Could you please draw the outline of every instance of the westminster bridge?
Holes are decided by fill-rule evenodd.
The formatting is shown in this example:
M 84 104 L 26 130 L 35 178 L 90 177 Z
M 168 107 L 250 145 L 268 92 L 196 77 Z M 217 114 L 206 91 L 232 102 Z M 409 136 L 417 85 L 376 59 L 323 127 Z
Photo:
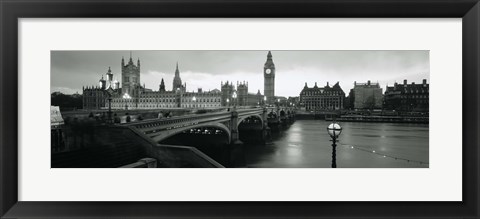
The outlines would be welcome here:
M 204 113 L 193 112 L 186 114 L 160 118 L 150 117 L 166 110 L 160 109 L 156 111 L 114 111 L 117 117 L 132 117 L 130 122 L 112 124 L 95 115 L 105 112 L 95 112 L 93 117 L 89 116 L 90 112 L 74 112 L 64 115 L 65 119 L 63 147 L 58 150 L 52 150 L 52 167 L 77 167 L 81 168 L 96 167 L 144 167 L 146 160 L 154 160 L 157 167 L 229 167 L 233 166 L 235 154 L 243 148 L 243 143 L 248 137 L 255 138 L 256 142 L 264 142 L 269 140 L 271 132 L 279 132 L 282 126 L 287 126 L 295 120 L 296 112 L 294 108 L 239 108 L 231 107 Z M 145 119 L 138 119 L 140 115 Z
M 240 139 L 239 134 L 239 128 L 261 132 L 261 137 L 263 141 L 267 140 L 271 130 L 278 130 L 278 126 L 287 125 L 295 120 L 295 108 L 290 108 L 273 107 L 271 108 L 232 108 L 225 111 L 201 114 L 196 114 L 166 118 L 137 121 L 120 124 L 122 126 L 126 126 L 146 136 L 156 142 L 161 142 L 173 136 L 183 133 L 190 133 L 194 134 L 200 132 L 201 134 L 214 135 L 220 133 L 225 133 L 228 139 L 228 144 L 234 144 L 238 143 Z

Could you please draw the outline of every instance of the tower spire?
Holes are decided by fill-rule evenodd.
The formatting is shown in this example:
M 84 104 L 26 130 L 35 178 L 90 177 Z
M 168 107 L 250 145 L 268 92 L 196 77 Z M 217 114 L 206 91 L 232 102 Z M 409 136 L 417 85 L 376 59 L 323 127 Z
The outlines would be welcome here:
M 176 64 L 175 76 L 177 76 L 178 75 L 179 77 L 179 71 L 178 64 L 178 60 Z
M 177 60 L 175 74 L 173 82 L 173 90 L 176 90 L 180 88 L 181 90 L 182 86 L 182 82 L 180 77 L 180 73 L 178 67 L 178 62 Z M 183 87 L 186 88 L 186 86 Z

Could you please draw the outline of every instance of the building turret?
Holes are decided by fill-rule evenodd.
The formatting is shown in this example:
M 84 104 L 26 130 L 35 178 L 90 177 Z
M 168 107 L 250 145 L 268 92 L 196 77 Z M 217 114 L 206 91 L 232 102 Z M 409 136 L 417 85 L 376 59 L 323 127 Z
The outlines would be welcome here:
M 244 80 L 242 84 L 242 82 L 237 82 L 237 97 L 238 105 L 241 106 L 245 106 L 247 105 L 248 91 L 248 85 L 247 85 Z
M 136 97 L 140 94 L 140 90 L 138 90 L 142 87 L 140 84 L 140 67 L 135 65 L 132 60 L 131 51 L 130 54 L 130 58 L 128 63 L 126 66 L 123 57 L 122 58 L 121 74 L 122 86 L 122 92 L 123 94 L 128 93 L 132 98 Z
M 166 91 L 165 88 L 164 80 L 162 77 L 161 83 L 159 89 L 160 92 L 165 92 Z
M 113 80 L 113 72 L 112 74 L 111 69 L 109 66 L 109 68 L 106 75 L 107 75 L 107 80 L 110 84 Z
M 222 93 L 221 104 L 223 106 L 227 106 L 229 103 L 229 101 L 232 101 L 232 95 L 235 90 L 233 85 L 232 82 L 226 81 L 224 84 L 222 81 L 221 92 Z
M 99 85 L 101 89 L 106 89 L 106 82 L 103 77 L 103 74 L 102 77 L 99 81 Z

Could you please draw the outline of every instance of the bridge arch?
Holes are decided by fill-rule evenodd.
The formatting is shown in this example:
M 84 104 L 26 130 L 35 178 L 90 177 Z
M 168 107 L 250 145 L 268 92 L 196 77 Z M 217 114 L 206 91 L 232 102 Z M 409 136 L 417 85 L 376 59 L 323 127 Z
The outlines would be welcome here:
M 268 112 L 267 114 L 268 118 L 277 118 L 277 116 L 278 116 L 276 112 L 272 110 L 273 111 Z
M 239 127 L 242 122 L 246 119 L 249 118 L 254 117 L 260 120 L 262 128 L 263 128 L 264 124 L 264 120 L 262 116 L 260 115 L 247 115 L 249 116 L 239 117 L 237 124 L 237 127 Z
M 189 126 L 168 130 L 162 132 L 161 131 L 159 135 L 153 136 L 152 135 L 152 139 L 156 142 L 160 142 L 164 140 L 169 139 L 168 138 L 181 133 L 188 130 L 192 129 L 201 128 L 207 128 L 209 127 L 216 128 L 220 129 L 226 133 L 229 141 L 231 140 L 231 132 L 229 128 L 225 124 L 219 123 L 208 123 L 206 124 L 201 124 Z

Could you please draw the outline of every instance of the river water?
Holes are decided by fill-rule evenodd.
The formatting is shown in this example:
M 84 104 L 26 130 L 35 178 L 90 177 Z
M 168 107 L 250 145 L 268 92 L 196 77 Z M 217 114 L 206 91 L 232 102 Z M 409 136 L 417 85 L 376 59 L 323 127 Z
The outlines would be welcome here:
M 429 129 L 428 124 L 371 123 L 341 122 L 343 130 L 338 142 L 336 155 L 337 163 L 337 168 L 429 168 Z M 273 133 L 272 140 L 265 145 L 258 144 L 245 146 L 246 167 L 263 168 L 331 168 L 332 152 L 331 139 L 325 128 L 332 122 L 320 120 L 298 120 L 278 133 Z

